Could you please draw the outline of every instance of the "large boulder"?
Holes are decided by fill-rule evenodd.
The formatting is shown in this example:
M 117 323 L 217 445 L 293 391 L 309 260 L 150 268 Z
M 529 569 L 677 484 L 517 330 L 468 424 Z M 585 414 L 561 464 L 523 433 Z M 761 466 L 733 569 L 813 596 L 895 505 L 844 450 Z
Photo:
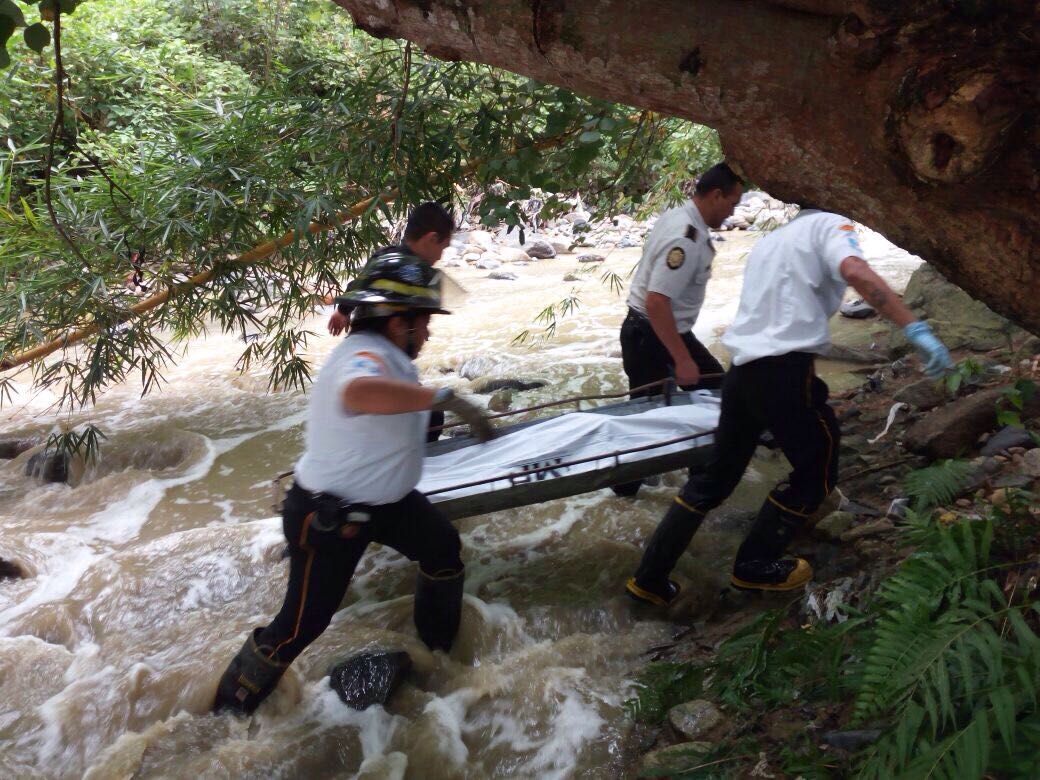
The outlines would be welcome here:
M 918 316 L 927 320 L 937 335 L 951 349 L 966 349 L 974 351 L 986 351 L 1008 345 L 1014 326 L 1006 319 L 995 313 L 984 304 L 974 299 L 961 289 L 948 281 L 930 265 L 922 264 L 911 276 L 903 297 L 904 301 Z M 889 345 L 894 357 L 905 353 L 911 349 L 900 327 L 893 327 Z
M 911 451 L 934 458 L 951 458 L 960 456 L 974 445 L 982 434 L 997 428 L 997 404 L 1002 398 L 1006 387 L 995 387 L 982 390 L 968 397 L 952 401 L 931 412 L 908 429 L 903 437 L 904 446 Z M 1023 420 L 1040 415 L 1040 392 L 1025 404 L 1021 414 Z

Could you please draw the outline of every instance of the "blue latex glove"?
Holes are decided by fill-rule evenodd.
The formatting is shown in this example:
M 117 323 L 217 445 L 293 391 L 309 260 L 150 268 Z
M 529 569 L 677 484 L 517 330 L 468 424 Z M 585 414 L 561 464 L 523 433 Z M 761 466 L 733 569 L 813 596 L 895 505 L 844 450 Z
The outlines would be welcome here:
M 904 328 L 904 333 L 909 341 L 915 347 L 924 363 L 924 372 L 930 377 L 934 378 L 940 376 L 946 370 L 952 367 L 952 360 L 946 347 L 934 334 L 930 327 L 926 322 L 918 320 L 907 324 Z

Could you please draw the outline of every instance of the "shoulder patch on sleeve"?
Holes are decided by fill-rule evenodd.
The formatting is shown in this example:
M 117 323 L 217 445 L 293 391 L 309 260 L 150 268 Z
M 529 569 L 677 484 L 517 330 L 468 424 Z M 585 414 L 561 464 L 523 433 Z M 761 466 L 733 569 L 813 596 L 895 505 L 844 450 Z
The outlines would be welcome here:
M 367 351 L 359 351 L 352 356 L 347 363 L 347 367 L 350 371 L 363 372 L 367 372 L 375 374 L 381 374 L 384 370 L 384 364 L 382 359 L 374 353 Z
M 838 230 L 850 231 L 854 231 L 855 229 L 853 224 L 849 223 L 844 223 L 838 226 Z
M 685 237 L 691 241 L 696 241 L 698 236 L 698 232 L 696 228 L 692 225 L 688 225 L 685 233 Z
M 685 253 L 683 249 L 679 247 L 673 247 L 667 254 L 666 259 L 666 263 L 669 268 L 674 270 L 680 268 L 683 264 L 685 260 Z

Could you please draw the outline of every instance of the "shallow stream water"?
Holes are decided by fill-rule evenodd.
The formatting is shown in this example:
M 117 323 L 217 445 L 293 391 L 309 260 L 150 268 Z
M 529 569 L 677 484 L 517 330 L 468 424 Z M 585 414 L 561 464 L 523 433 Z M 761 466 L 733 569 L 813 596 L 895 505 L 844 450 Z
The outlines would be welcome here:
M 463 629 L 449 657 L 427 653 L 410 622 L 414 565 L 386 548 L 369 548 L 334 623 L 297 661 L 256 717 L 245 719 L 207 714 L 218 677 L 250 628 L 266 623 L 281 603 L 287 569 L 279 520 L 270 508 L 269 480 L 291 467 L 301 448 L 306 393 L 268 393 L 266 369 L 237 374 L 233 365 L 244 344 L 236 334 L 213 334 L 192 344 L 162 391 L 140 399 L 139 386 L 115 387 L 90 412 L 66 418 L 71 425 L 91 421 L 108 435 L 100 462 L 87 470 L 79 486 L 41 485 L 23 476 L 26 455 L 0 463 L 0 557 L 15 561 L 30 573 L 25 580 L 0 581 L 0 777 L 336 777 L 351 778 L 616 777 L 624 774 L 625 702 L 646 650 L 700 617 L 722 587 L 743 528 L 740 510 L 754 508 L 784 468 L 778 460 L 756 460 L 737 494 L 700 532 L 677 572 L 688 587 L 668 615 L 639 608 L 623 596 L 623 583 L 683 476 L 676 472 L 630 501 L 605 491 L 459 521 L 467 572 Z M 424 379 L 468 391 L 474 384 L 457 373 L 466 362 L 485 376 L 544 380 L 547 387 L 515 395 L 514 407 L 575 394 L 619 392 L 625 388 L 617 336 L 625 304 L 599 277 L 608 269 L 627 277 L 640 250 L 604 250 L 607 259 L 574 285 L 559 280 L 579 265 L 572 254 L 518 268 L 516 281 L 498 281 L 471 267 L 447 269 L 469 292 L 455 315 L 434 319 L 433 338 L 419 360 Z M 386 707 L 349 711 L 328 686 L 327 669 L 333 661 L 369 648 L 405 648 L 417 669 Z M 736 310 L 744 257 L 756 235 L 729 233 L 719 252 L 697 334 L 708 344 Z M 54 398 L 25 387 L 0 415 L 0 436 L 45 436 L 64 419 L 50 408 Z M 536 313 L 574 288 L 581 299 L 577 312 L 561 320 L 553 340 L 540 339 Z M 879 242 L 876 267 L 900 288 L 917 261 Z M 316 366 L 336 342 L 324 329 L 324 314 L 314 315 L 311 348 Z M 535 335 L 522 345 L 513 339 L 526 328 Z

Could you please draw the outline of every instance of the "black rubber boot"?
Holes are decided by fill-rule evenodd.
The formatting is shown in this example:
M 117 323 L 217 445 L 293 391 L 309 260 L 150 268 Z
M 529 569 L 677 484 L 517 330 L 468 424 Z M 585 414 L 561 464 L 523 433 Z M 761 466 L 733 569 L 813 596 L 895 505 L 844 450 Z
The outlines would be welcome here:
M 687 507 L 677 498 L 671 505 L 649 541 L 639 567 L 627 588 L 628 592 L 637 598 L 661 605 L 666 605 L 678 594 L 679 586 L 668 578 L 702 521 L 704 515 Z
M 219 682 L 213 707 L 214 713 L 228 710 L 241 714 L 251 714 L 274 689 L 289 665 L 271 660 L 270 655 L 257 645 L 256 638 L 263 629 L 258 627 L 251 634 L 225 671 Z
M 626 590 L 629 596 L 636 600 L 658 606 L 669 606 L 681 592 L 681 586 L 673 580 L 667 580 L 662 587 L 657 585 L 646 587 L 640 586 L 637 582 L 635 577 L 630 577 L 626 583 Z
M 811 565 L 802 558 L 781 558 L 789 543 L 805 522 L 806 518 L 783 509 L 770 497 L 763 504 L 752 528 L 737 553 L 731 583 L 736 587 L 747 590 L 771 590 L 780 591 L 797 589 L 810 579 L 813 573 Z
M 443 571 L 433 575 L 428 575 L 420 568 L 417 574 L 413 618 L 420 637 L 431 650 L 441 650 L 449 653 L 460 624 L 463 598 L 464 570 L 454 571 Z

